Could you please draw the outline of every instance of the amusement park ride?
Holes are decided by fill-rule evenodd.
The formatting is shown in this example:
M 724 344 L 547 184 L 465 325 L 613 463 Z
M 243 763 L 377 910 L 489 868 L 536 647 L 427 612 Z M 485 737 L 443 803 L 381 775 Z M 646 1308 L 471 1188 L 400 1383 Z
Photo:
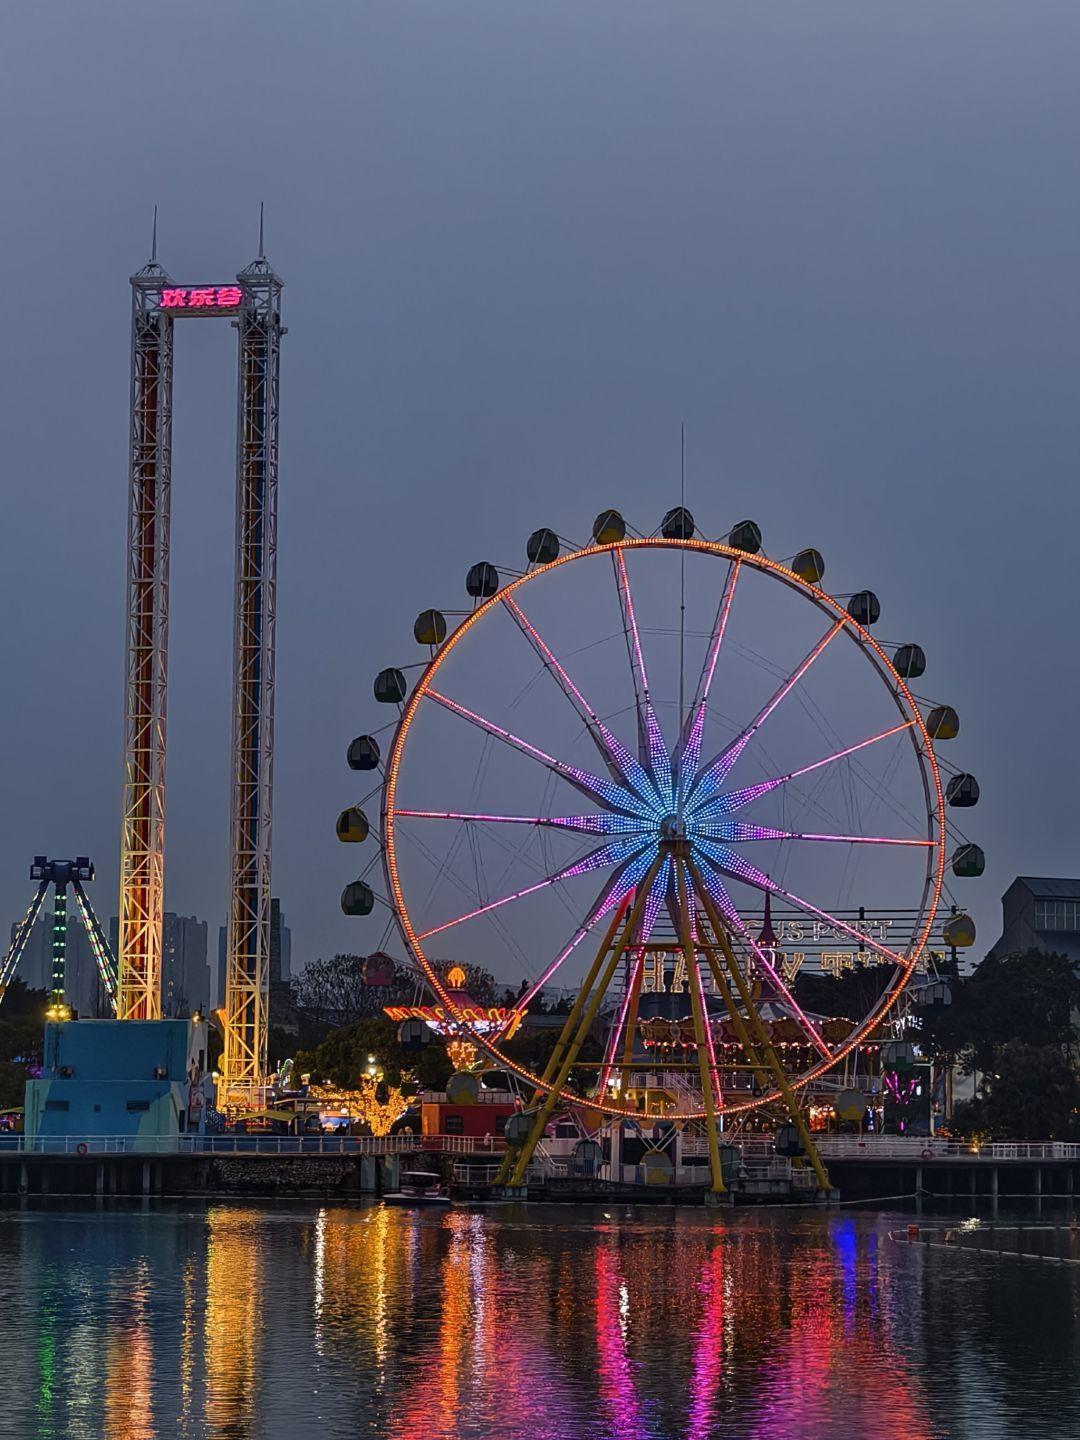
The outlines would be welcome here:
M 94 958 L 102 988 L 112 1011 L 116 1009 L 117 983 L 115 963 L 103 931 L 83 884 L 94 879 L 95 869 L 88 856 L 80 856 L 73 860 L 51 860 L 44 856 L 35 856 L 30 871 L 30 879 L 40 882 L 24 917 L 16 929 L 12 943 L 0 969 L 0 999 L 11 982 L 31 935 L 51 884 L 54 894 L 51 927 L 51 977 L 49 1019 L 63 1018 L 68 1011 L 66 1003 L 66 960 L 68 919 L 67 890 L 70 885 Z
M 266 1072 L 275 660 L 279 384 L 282 283 L 265 258 L 261 222 L 259 256 L 229 284 L 177 286 L 156 260 L 156 237 L 150 262 L 132 278 L 132 359 L 125 771 L 121 855 L 117 1014 L 122 1019 L 157 1019 L 161 1013 L 169 562 L 174 324 L 177 320 L 230 317 L 238 335 L 238 376 L 230 878 L 222 1077 L 225 1102 L 254 1095 Z
M 942 925 L 947 878 L 979 875 L 985 858 L 955 827 L 954 812 L 978 801 L 975 778 L 942 762 L 936 748 L 959 733 L 957 712 L 915 693 L 927 661 L 919 646 L 875 639 L 880 603 L 868 589 L 837 597 L 823 590 L 824 558 L 809 548 L 782 562 L 764 555 L 758 526 L 745 521 L 717 540 L 702 537 L 689 511 L 678 506 L 653 534 L 634 533 L 617 511 L 602 512 L 583 547 L 542 528 L 529 537 L 525 571 L 476 564 L 465 579 L 472 606 L 452 629 L 440 610 L 422 611 L 413 635 L 430 653 L 411 689 L 401 668 L 383 669 L 374 681 L 375 700 L 398 709 L 385 761 L 377 731 L 351 742 L 350 768 L 376 773 L 377 785 L 337 819 L 339 840 L 377 839 L 378 853 L 341 895 L 345 914 L 366 916 L 383 897 L 407 955 L 434 993 L 433 1016 L 519 1082 L 528 1104 L 507 1130 L 509 1148 L 495 1183 L 518 1187 L 557 1110 L 587 1111 L 618 1127 L 660 1114 L 673 1127 L 704 1132 L 713 1192 L 723 1191 L 722 1136 L 764 1112 L 795 1128 L 793 1149 L 823 1191 L 829 1183 L 805 1119 L 805 1097 L 880 1029 L 933 950 L 973 944 L 973 922 L 955 906 Z M 776 949 L 769 910 L 773 904 L 835 938 L 845 969 L 873 965 L 886 977 L 862 1016 L 838 1028 L 801 1006 Z M 532 972 L 505 1024 L 479 1022 L 429 953 L 429 941 L 459 927 L 474 945 L 492 944 Z M 566 1018 L 545 1066 L 530 1069 L 506 1042 L 507 1031 L 559 984 Z M 902 949 L 844 910 L 858 884 L 907 894 L 915 918 Z M 388 893 L 379 898 L 366 877 L 380 856 Z M 845 656 L 852 673 L 833 671 L 816 694 L 812 681 Z M 687 622 L 688 598 L 708 606 L 697 629 Z M 379 794 L 378 831 L 361 807 Z M 759 629 L 738 639 L 739 620 L 756 615 Z M 570 792 L 586 805 L 570 814 L 557 796 Z M 702 659 L 689 679 L 685 654 L 696 644 Z M 884 834 L 865 828 L 880 812 L 892 822 Z M 493 856 L 500 881 L 487 884 Z
M 70 883 L 83 911 L 102 978 L 120 1021 L 161 1019 L 174 329 L 177 320 L 228 318 L 237 331 L 236 558 L 234 614 L 230 876 L 221 1104 L 249 1105 L 265 1082 L 270 932 L 276 589 L 279 383 L 282 282 L 265 258 L 261 215 L 258 257 L 230 282 L 179 287 L 157 261 L 156 212 L 151 260 L 132 277 L 131 387 L 124 782 L 120 868 L 119 943 L 115 966 L 81 884 L 88 862 L 39 862 L 49 869 L 0 971 L 6 985 L 30 933 L 49 883 L 55 884 L 54 938 L 63 932 L 66 884 Z M 62 967 L 54 969 L 54 1007 L 63 1003 Z

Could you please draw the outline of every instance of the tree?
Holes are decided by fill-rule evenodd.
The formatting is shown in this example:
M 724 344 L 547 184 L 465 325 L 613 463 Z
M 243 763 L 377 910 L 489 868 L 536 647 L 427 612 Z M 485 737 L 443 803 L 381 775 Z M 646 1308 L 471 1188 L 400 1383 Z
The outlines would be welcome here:
M 1066 956 L 1033 950 L 1005 956 L 987 956 L 969 977 L 950 980 L 951 1004 L 931 1008 L 922 1014 L 919 1043 L 937 1057 L 957 1061 L 966 1073 L 995 1071 L 1002 1048 L 1012 1044 L 1051 1049 L 1068 1058 L 1074 1056 L 1077 1039 L 1075 1016 L 1080 1004 L 1080 983 L 1071 960 Z
M 370 1055 L 391 1086 L 399 1086 L 405 1080 L 411 1079 L 426 1089 L 442 1090 L 453 1068 L 443 1044 L 436 1040 L 417 1052 L 405 1049 L 398 1040 L 396 1024 L 383 1017 L 371 1017 L 352 1025 L 331 1030 L 313 1050 L 297 1052 L 294 1069 L 300 1074 L 309 1073 L 342 1088 L 355 1088 L 367 1069 Z
M 529 1069 L 535 1074 L 542 1074 L 559 1038 L 560 1028 L 523 1028 L 501 1047 L 509 1058 Z M 603 1061 L 603 1047 L 593 1035 L 589 1034 L 585 1039 L 577 1058 L 578 1066 L 596 1065 L 596 1069 L 574 1067 L 568 1076 L 567 1087 L 580 1095 L 585 1095 L 590 1087 L 596 1083 L 600 1066 Z
M 48 997 L 44 990 L 32 989 L 19 979 L 14 979 L 5 991 L 3 1008 L 0 1012 L 0 1110 L 23 1105 L 25 1083 L 29 1076 L 29 1068 L 40 1059 Z
M 380 1015 L 383 1006 L 411 998 L 417 987 L 416 976 L 404 966 L 395 966 L 393 984 L 387 987 L 366 984 L 363 971 L 364 956 L 339 953 L 329 958 L 310 961 L 292 981 L 295 1004 L 318 1025 L 341 1026 L 354 1024 L 365 1018 Z
M 795 997 L 801 1005 L 811 1013 L 824 1016 L 860 1020 L 873 1009 L 896 973 L 895 966 L 887 964 L 861 965 L 843 972 L 839 977 L 817 974 L 801 969 L 796 976 L 792 986 Z
M 994 1071 L 986 1075 L 975 1099 L 956 1105 L 951 1126 L 956 1133 L 1008 1140 L 1043 1139 L 1075 1139 L 1080 1133 L 1080 1079 L 1069 1057 L 1053 1046 L 1035 1046 L 1014 1040 L 1005 1044 L 996 1057 Z

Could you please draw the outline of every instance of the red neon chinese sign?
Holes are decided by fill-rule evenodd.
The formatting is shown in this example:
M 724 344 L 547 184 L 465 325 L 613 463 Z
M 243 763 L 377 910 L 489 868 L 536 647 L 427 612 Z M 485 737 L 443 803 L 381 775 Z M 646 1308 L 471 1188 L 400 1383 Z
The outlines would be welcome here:
M 243 304 L 243 291 L 237 284 L 193 287 L 163 287 L 159 302 L 160 308 L 169 310 L 198 311 L 204 313 L 220 313 L 237 309 Z

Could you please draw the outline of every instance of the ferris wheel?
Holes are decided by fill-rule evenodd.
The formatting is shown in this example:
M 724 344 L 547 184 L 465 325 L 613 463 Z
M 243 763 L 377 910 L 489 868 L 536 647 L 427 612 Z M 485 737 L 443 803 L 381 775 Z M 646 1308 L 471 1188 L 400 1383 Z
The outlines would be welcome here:
M 379 898 L 366 877 L 380 856 L 399 940 L 453 1026 L 527 1086 L 535 1101 L 505 1176 L 517 1180 L 557 1106 L 583 1104 L 607 1116 L 705 1123 L 717 1183 L 717 1118 L 783 1107 L 812 1154 L 799 1097 L 861 1045 L 896 1004 L 932 945 L 971 945 L 975 928 L 961 906 L 941 920 L 951 881 L 983 873 L 984 854 L 956 826 L 956 813 L 978 802 L 976 779 L 939 758 L 938 747 L 959 734 L 957 711 L 916 693 L 927 662 L 920 645 L 876 638 L 882 608 L 874 592 L 827 593 L 823 554 L 810 547 L 780 561 L 764 554 L 759 526 L 744 520 L 718 539 L 705 538 L 681 505 L 651 534 L 636 533 L 614 509 L 600 513 L 584 546 L 541 528 L 528 538 L 524 571 L 474 564 L 465 578 L 469 610 L 420 612 L 413 637 L 429 651 L 410 684 L 404 665 L 378 673 L 374 699 L 397 709 L 391 724 L 351 742 L 348 763 L 379 782 L 337 820 L 342 841 L 378 840 L 378 854 L 341 896 L 346 914 L 370 914 Z M 546 1067 L 530 1068 L 503 1036 L 517 1025 L 467 1007 L 447 980 L 446 956 L 478 963 L 511 988 L 513 1017 L 539 1007 L 563 1021 Z M 797 997 L 801 939 L 827 935 L 835 965 L 875 967 L 879 987 L 863 1013 L 842 1021 L 816 1014 Z M 903 908 L 914 920 L 900 941 L 861 918 L 881 903 Z M 363 807 L 378 793 L 380 823 L 372 825 Z

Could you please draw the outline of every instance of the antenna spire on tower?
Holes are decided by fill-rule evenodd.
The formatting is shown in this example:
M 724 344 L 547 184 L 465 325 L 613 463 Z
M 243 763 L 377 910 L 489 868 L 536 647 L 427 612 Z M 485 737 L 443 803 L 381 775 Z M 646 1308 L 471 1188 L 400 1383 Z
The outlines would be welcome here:
M 261 261 L 265 259 L 264 244 L 264 202 L 260 202 L 259 242 L 259 248 L 258 257 Z
M 151 263 L 156 265 L 157 259 L 157 226 L 158 208 L 155 203 L 153 214 L 152 241 Z

